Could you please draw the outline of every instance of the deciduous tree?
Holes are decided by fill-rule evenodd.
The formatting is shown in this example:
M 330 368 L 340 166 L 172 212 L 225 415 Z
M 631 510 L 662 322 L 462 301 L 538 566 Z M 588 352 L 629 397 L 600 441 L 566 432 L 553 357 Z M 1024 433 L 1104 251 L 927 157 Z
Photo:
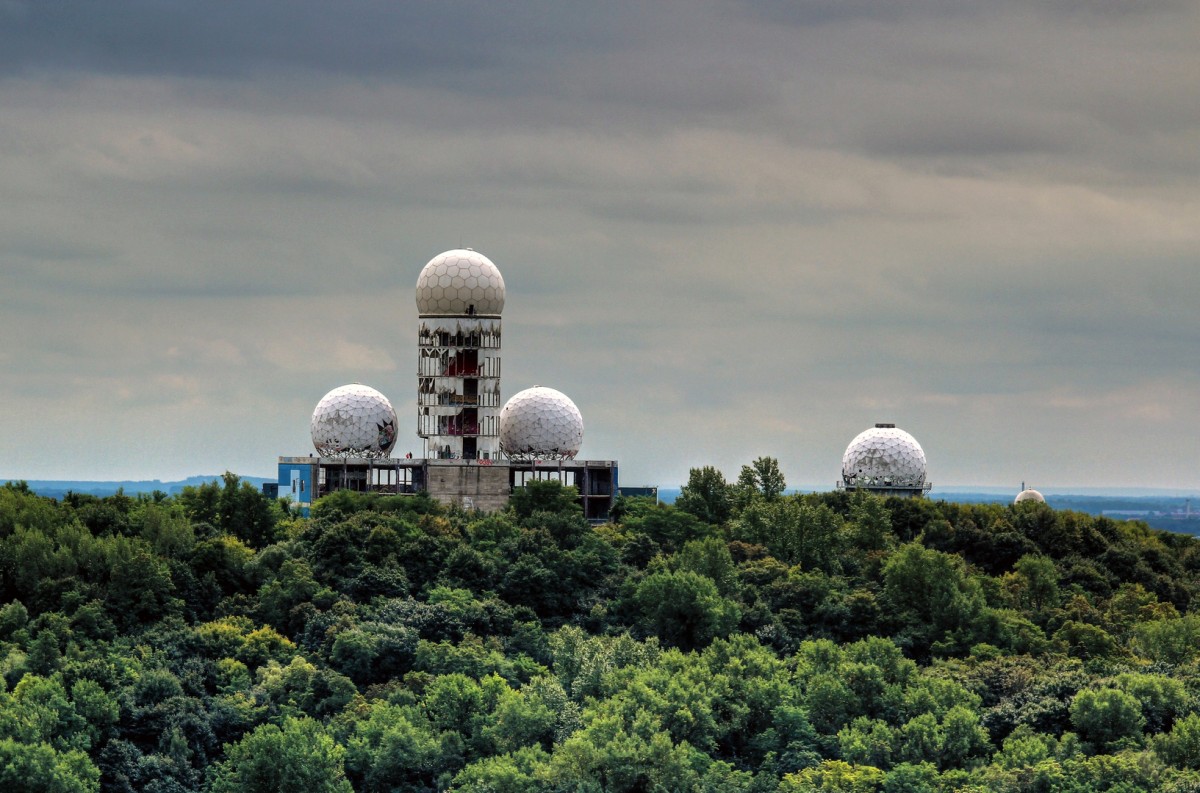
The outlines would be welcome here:
M 318 722 L 307 718 L 288 718 L 281 726 L 266 724 L 257 728 L 237 743 L 227 747 L 226 759 L 215 767 L 210 790 L 214 793 L 352 793 L 353 789 L 346 778 L 344 766 L 345 749 L 336 743 Z

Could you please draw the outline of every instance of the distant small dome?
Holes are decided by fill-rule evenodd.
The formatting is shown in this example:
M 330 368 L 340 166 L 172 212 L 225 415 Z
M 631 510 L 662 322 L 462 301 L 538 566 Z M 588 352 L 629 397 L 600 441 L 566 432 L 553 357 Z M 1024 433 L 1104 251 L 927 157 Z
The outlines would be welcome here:
M 1029 488 L 1022 491 L 1015 497 L 1014 504 L 1029 501 L 1045 503 L 1045 498 L 1038 490 Z
M 917 488 L 925 486 L 926 468 L 926 459 L 922 448 L 912 435 L 890 424 L 878 424 L 872 428 L 864 431 L 854 438 L 844 453 L 842 473 L 844 484 L 849 487 L 870 487 L 874 486 L 908 488 Z
M 428 262 L 420 273 L 416 287 L 416 301 L 419 315 L 445 316 L 468 315 L 500 316 L 505 300 L 505 286 L 500 271 L 486 256 L 469 249 L 456 249 L 442 253 Z
M 371 387 L 359 384 L 349 384 L 332 390 L 323 397 L 315 408 L 311 421 L 311 433 L 315 449 L 322 457 L 387 457 L 396 442 L 396 415 L 392 406 L 384 395 Z
M 584 428 L 582 416 L 573 401 L 557 390 L 539 386 L 535 386 L 518 393 L 508 400 L 500 412 L 499 443 L 501 449 L 510 459 L 519 460 L 575 459 L 582 443 Z

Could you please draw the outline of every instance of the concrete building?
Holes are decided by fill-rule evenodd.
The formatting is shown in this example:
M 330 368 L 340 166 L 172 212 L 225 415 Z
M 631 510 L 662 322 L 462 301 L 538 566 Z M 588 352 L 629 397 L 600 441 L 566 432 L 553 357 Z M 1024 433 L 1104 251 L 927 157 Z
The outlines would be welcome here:
M 592 522 L 605 522 L 617 493 L 618 467 L 616 461 L 551 461 L 461 460 L 430 458 L 394 459 L 308 457 L 280 457 L 278 461 L 279 480 L 274 484 L 278 497 L 288 499 L 305 514 L 317 498 L 339 490 L 388 494 L 411 494 L 424 491 L 443 504 L 487 511 L 503 510 L 514 489 L 534 479 L 552 479 L 577 488 L 585 517 Z
M 553 479 L 577 489 L 585 516 L 592 522 L 605 522 L 618 492 L 618 464 L 611 460 L 575 460 L 583 438 L 583 419 L 574 403 L 560 392 L 538 386 L 520 392 L 501 408 L 501 316 L 505 300 L 505 285 L 498 268 L 486 257 L 470 249 L 457 249 L 435 256 L 421 271 L 415 288 L 418 313 L 417 354 L 416 434 L 423 441 L 422 457 L 391 458 L 396 439 L 394 410 L 382 393 L 357 383 L 329 391 L 315 409 L 310 426 L 317 456 L 278 458 L 277 496 L 290 500 L 306 515 L 314 500 L 337 490 L 399 494 L 425 492 L 443 504 L 487 511 L 504 509 L 514 489 L 534 479 Z

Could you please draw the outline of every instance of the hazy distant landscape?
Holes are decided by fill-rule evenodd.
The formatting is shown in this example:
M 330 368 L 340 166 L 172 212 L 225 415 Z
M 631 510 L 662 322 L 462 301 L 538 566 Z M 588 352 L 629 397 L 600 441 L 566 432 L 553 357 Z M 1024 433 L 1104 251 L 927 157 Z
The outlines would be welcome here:
M 1049 505 L 1057 509 L 1075 511 L 1097 516 L 1102 515 L 1118 519 L 1139 520 L 1154 528 L 1171 531 L 1200 535 L 1200 497 L 1188 491 L 1176 490 L 1156 490 L 1136 488 L 1077 488 L 1072 491 L 1045 490 L 1043 494 Z M 932 500 L 974 504 L 1006 504 L 1011 502 L 1016 493 L 1015 489 L 1006 490 L 983 487 L 975 488 L 967 486 L 933 490 L 928 497 Z M 680 492 L 680 488 L 659 488 L 659 500 L 672 505 Z M 797 488 L 793 493 L 823 492 L 813 488 Z
M 100 497 L 112 496 L 119 491 L 127 495 L 150 494 L 156 491 L 172 495 L 180 494 L 186 486 L 194 487 L 207 483 L 221 483 L 222 475 L 199 475 L 176 481 L 146 480 L 129 480 L 115 481 L 93 480 L 7 480 L 11 481 L 23 481 L 34 492 L 43 497 L 60 499 L 70 492 Z M 262 483 L 276 480 L 263 477 L 239 476 L 240 480 L 261 488 Z

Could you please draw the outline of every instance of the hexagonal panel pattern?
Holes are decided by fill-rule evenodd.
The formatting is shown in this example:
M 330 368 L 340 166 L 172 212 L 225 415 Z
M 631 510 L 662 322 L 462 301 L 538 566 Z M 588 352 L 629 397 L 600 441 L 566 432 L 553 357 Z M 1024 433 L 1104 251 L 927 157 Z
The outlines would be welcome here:
M 486 256 L 469 249 L 457 249 L 442 253 L 428 262 L 419 275 L 416 287 L 416 301 L 419 314 L 439 316 L 454 315 L 471 315 L 500 316 L 505 302 L 505 285 L 499 270 Z
M 1014 504 L 1029 501 L 1045 503 L 1045 498 L 1040 492 L 1035 489 L 1030 488 L 1022 491 L 1015 497 Z
M 499 441 L 501 450 L 511 459 L 520 461 L 539 460 L 574 459 L 582 443 L 584 428 L 582 416 L 573 401 L 557 390 L 538 385 L 515 394 L 505 405 L 500 412 Z
M 861 433 L 853 439 L 844 453 L 842 466 L 843 481 L 847 486 L 868 487 L 875 485 L 889 487 L 923 487 L 926 475 L 926 459 L 922 448 L 909 433 L 891 426 L 876 426 Z
M 388 456 L 396 441 L 396 415 L 392 406 L 384 395 L 371 387 L 359 384 L 348 384 L 332 390 L 323 397 L 315 408 L 311 421 L 311 433 L 315 449 L 323 457 L 360 457 L 375 458 Z

